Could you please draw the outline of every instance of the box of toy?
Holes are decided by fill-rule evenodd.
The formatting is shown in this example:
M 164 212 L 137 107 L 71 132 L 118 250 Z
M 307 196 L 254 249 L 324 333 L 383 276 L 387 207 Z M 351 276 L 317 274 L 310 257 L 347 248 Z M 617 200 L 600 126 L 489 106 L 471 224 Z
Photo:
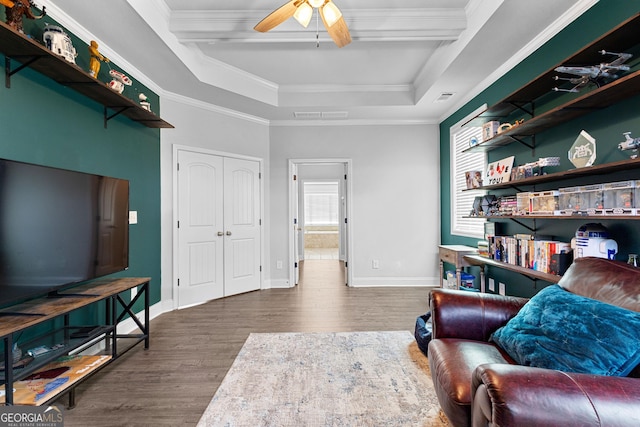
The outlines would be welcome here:
M 634 203 L 635 183 L 632 179 L 628 181 L 623 181 L 603 184 L 604 208 L 605 215 L 635 215 Z
M 483 141 L 490 139 L 496 135 L 497 135 L 499 126 L 500 126 L 500 122 L 498 121 L 489 121 L 482 126 L 482 131 Z
M 530 211 L 530 215 L 554 215 L 559 209 L 558 205 L 559 195 L 559 190 L 548 190 L 550 191 L 534 192 L 530 193 L 531 206 Z
M 516 215 L 529 215 L 531 207 L 530 205 L 531 199 L 531 192 L 520 192 L 516 194 L 517 202 L 517 206 Z
M 559 209 L 556 215 L 600 215 L 604 214 L 604 207 L 603 184 L 594 184 L 592 185 L 561 188 L 557 191 L 559 191 L 558 205 Z
M 592 215 L 600 215 L 604 214 L 604 199 L 603 184 L 595 184 L 591 185 L 581 186 L 581 191 L 585 194 L 588 200 L 587 210 L 587 214 Z

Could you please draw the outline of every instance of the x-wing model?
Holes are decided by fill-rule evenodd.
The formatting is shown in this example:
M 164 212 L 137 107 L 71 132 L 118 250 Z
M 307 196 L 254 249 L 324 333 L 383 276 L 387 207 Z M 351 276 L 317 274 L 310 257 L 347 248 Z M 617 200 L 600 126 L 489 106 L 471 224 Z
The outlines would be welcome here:
M 575 75 L 576 77 L 563 78 L 555 75 L 554 80 L 559 81 L 568 81 L 575 86 L 570 89 L 566 89 L 555 87 L 552 90 L 563 92 L 578 92 L 584 87 L 591 83 L 599 87 L 607 80 L 613 80 L 620 76 L 615 72 L 622 71 L 629 71 L 630 67 L 623 64 L 634 55 L 627 53 L 619 53 L 602 50 L 598 52 L 603 55 L 613 55 L 618 57 L 612 61 L 593 66 L 562 66 L 555 68 L 556 72 Z
M 618 144 L 618 149 L 622 151 L 632 150 L 631 158 L 634 159 L 638 156 L 638 150 L 640 147 L 640 138 L 635 138 L 631 137 L 631 132 L 624 132 L 623 134 L 626 139 L 622 142 Z

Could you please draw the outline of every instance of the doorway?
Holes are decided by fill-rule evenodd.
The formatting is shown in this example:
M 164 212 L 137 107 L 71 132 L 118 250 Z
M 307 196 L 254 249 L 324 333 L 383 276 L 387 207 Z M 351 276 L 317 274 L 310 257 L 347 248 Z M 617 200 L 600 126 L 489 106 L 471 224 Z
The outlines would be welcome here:
M 351 161 L 346 159 L 290 159 L 289 163 L 290 179 L 289 189 L 290 219 L 292 226 L 290 234 L 290 282 L 293 286 L 300 283 L 300 277 L 303 273 L 303 262 L 313 262 L 336 263 L 344 272 L 343 283 L 348 285 L 351 281 L 351 272 L 349 268 L 349 260 L 351 259 L 350 228 Z
M 302 228 L 301 239 L 302 254 L 305 261 L 314 260 L 339 260 L 340 232 L 339 224 L 340 210 L 339 187 L 340 182 L 335 180 L 330 181 L 302 180 L 302 188 L 300 226 Z

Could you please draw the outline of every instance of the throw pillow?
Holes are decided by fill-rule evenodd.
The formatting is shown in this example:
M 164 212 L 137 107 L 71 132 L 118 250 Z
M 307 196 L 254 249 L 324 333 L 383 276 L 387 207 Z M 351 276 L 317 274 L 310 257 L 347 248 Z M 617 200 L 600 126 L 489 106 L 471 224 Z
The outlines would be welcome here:
M 558 285 L 551 285 L 540 291 L 506 325 L 494 332 L 491 339 L 521 365 L 553 369 L 568 372 L 585 373 L 614 376 L 627 376 L 640 362 L 640 313 L 567 292 Z

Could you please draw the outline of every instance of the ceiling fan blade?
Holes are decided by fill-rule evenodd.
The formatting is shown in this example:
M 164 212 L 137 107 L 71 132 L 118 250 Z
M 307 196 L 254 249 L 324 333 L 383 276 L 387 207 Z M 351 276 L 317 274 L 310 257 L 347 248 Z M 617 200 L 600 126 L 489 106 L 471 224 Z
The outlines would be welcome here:
M 326 28 L 328 33 L 331 37 L 336 45 L 341 48 L 347 45 L 352 41 L 347 25 L 342 16 L 331 26 L 328 25 L 322 7 L 319 10 L 324 24 Z
M 292 0 L 277 9 L 267 16 L 254 27 L 254 30 L 261 32 L 266 32 L 274 28 L 293 16 L 296 10 L 305 0 Z

